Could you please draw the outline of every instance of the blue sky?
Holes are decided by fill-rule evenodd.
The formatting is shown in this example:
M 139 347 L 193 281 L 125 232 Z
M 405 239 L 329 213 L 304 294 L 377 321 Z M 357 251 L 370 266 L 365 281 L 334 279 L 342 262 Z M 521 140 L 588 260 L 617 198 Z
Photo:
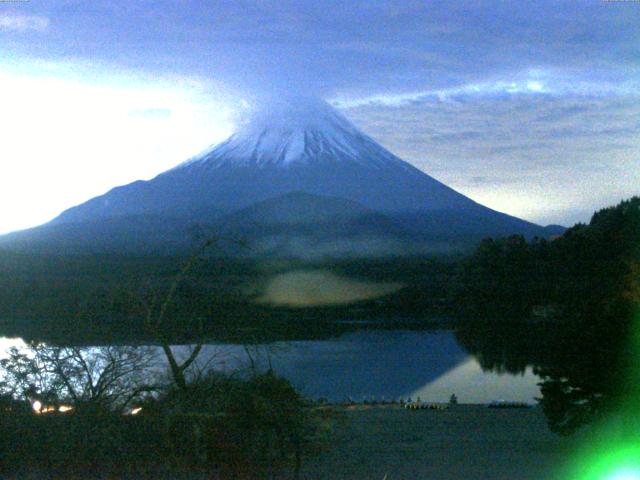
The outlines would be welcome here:
M 123 183 L 154 176 L 231 133 L 239 115 L 260 96 L 285 91 L 317 95 L 330 101 L 363 130 L 404 159 L 483 204 L 542 224 L 586 221 L 593 210 L 640 192 L 640 2 L 632 1 L 361 1 L 102 1 L 0 1 L 0 157 L 0 201 L 15 206 L 0 219 L 0 232 L 42 223 L 68 207 Z

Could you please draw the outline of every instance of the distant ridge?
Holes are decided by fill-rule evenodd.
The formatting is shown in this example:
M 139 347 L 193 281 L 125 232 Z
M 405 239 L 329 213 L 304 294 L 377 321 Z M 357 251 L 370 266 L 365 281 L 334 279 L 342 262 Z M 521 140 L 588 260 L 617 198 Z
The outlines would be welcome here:
M 325 251 L 328 244 L 352 245 L 348 248 L 328 249 L 328 255 L 350 252 L 365 255 L 388 254 L 395 247 L 398 253 L 460 250 L 469 248 L 483 237 L 516 234 L 545 237 L 558 232 L 557 228 L 548 229 L 482 206 L 400 159 L 363 133 L 325 102 L 316 99 L 295 98 L 279 100 L 260 109 L 227 140 L 149 181 L 139 181 L 119 187 L 64 212 L 50 223 L 37 228 L 0 237 L 0 244 L 10 248 L 37 249 L 137 251 L 159 252 L 178 250 L 189 244 L 188 233 L 190 226 L 200 224 L 231 233 L 247 235 L 258 244 L 265 245 L 266 237 L 279 238 L 268 251 L 270 255 L 290 255 L 292 242 L 286 239 L 287 232 L 300 241 L 301 225 L 306 225 L 305 240 L 295 254 L 315 255 L 314 248 Z M 280 224 L 281 231 L 275 236 L 275 220 L 279 218 L 288 220 Z M 331 212 L 326 222 L 322 212 Z M 373 243 L 385 248 L 369 248 Z M 351 218 L 340 218 L 341 211 Z M 365 237 L 367 248 L 361 248 Z

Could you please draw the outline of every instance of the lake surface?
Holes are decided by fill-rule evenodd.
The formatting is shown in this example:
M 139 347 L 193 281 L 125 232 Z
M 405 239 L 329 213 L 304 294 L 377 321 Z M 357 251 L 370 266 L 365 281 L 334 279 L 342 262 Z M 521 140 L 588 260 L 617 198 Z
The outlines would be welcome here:
M 356 400 L 420 398 L 424 401 L 447 401 L 453 392 L 462 403 L 484 403 L 499 399 L 530 402 L 540 395 L 537 376 L 529 369 L 522 375 L 500 374 L 482 371 L 479 363 L 460 346 L 451 331 L 370 330 L 348 333 L 330 340 L 286 342 L 251 348 L 247 354 L 244 347 L 231 345 L 209 346 L 205 349 L 205 356 L 216 354 L 218 368 L 229 371 L 248 364 L 249 355 L 261 370 L 271 365 L 275 372 L 289 379 L 300 392 L 311 398 L 326 398 L 335 402 L 350 398 Z
M 505 373 L 483 372 L 478 362 L 459 345 L 451 331 L 364 330 L 344 334 L 334 339 L 326 340 L 283 342 L 257 346 L 227 345 L 206 345 L 200 357 L 203 362 L 213 357 L 212 365 L 217 369 L 229 372 L 252 367 L 263 370 L 271 366 L 276 373 L 289 379 L 300 392 L 313 399 L 324 398 L 334 401 L 349 399 L 362 400 L 420 399 L 431 402 L 447 401 L 454 392 L 461 403 L 486 403 L 495 400 L 519 401 L 533 403 L 540 393 L 537 383 L 540 379 L 528 368 L 522 376 Z M 10 346 L 23 344 L 19 339 L 0 338 L 0 358 Z M 174 347 L 186 353 L 188 347 Z

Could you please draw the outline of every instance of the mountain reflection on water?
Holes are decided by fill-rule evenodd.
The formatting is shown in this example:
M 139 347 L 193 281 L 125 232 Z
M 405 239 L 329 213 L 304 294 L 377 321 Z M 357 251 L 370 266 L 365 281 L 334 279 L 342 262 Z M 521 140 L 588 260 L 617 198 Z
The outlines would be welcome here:
M 231 371 L 252 361 L 259 369 L 273 368 L 275 372 L 287 378 L 305 395 L 311 398 L 326 398 L 333 401 L 340 401 L 350 398 L 354 400 L 395 399 L 420 396 L 422 401 L 447 401 L 453 392 L 461 402 L 484 403 L 498 399 L 531 402 L 539 395 L 538 380 L 529 367 L 519 374 L 484 372 L 478 362 L 461 347 L 451 331 L 442 331 L 376 330 L 351 332 L 330 340 L 280 342 L 249 349 L 239 345 L 208 345 L 202 358 L 215 354 L 219 360 L 218 368 Z
M 278 374 L 288 378 L 303 395 L 314 399 L 325 398 L 332 401 L 354 400 L 413 399 L 419 397 L 424 401 L 447 401 L 453 392 L 463 403 L 484 403 L 499 399 L 528 402 L 532 403 L 541 394 L 537 385 L 539 378 L 528 368 L 512 373 L 483 370 L 475 357 L 468 354 L 451 331 L 375 330 L 361 330 L 346 333 L 332 339 L 277 342 L 255 346 L 232 344 L 208 344 L 204 348 L 199 359 L 205 361 L 214 358 L 211 364 L 214 368 L 229 372 L 245 369 L 250 365 L 259 370 L 265 370 L 270 367 Z M 24 347 L 24 342 L 18 338 L 0 338 L 0 359 L 11 346 Z M 179 355 L 188 351 L 188 346 L 176 346 Z

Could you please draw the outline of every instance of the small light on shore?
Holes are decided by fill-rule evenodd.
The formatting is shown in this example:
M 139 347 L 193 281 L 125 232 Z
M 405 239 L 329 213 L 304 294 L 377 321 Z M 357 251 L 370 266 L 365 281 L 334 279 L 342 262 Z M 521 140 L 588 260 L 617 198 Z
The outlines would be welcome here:
M 138 407 L 133 409 L 132 409 L 130 413 L 132 415 L 137 415 L 142 409 L 142 407 Z
M 71 411 L 73 407 L 69 405 L 61 405 L 57 407 L 52 405 L 44 405 L 38 400 L 32 401 L 32 407 L 33 411 L 37 414 L 42 414 L 55 412 L 64 413 Z

